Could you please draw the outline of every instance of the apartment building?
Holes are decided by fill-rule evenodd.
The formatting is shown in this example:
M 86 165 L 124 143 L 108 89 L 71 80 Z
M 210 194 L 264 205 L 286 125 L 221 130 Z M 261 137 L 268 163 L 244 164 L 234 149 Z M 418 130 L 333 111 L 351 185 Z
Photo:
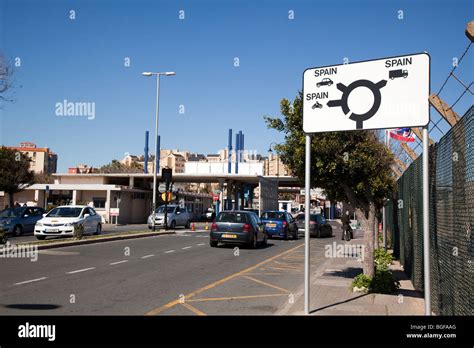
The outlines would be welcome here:
M 20 146 L 14 147 L 7 146 L 7 148 L 24 154 L 31 160 L 30 165 L 30 170 L 36 173 L 42 173 L 49 174 L 56 173 L 57 169 L 57 163 L 58 155 L 46 148 L 40 148 L 35 144 L 31 142 L 21 142 Z

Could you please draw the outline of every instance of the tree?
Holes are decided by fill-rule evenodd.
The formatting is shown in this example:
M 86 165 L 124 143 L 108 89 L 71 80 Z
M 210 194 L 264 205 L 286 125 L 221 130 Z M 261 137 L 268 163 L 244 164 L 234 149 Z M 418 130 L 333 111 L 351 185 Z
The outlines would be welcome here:
M 14 194 L 20 192 L 30 185 L 34 184 L 34 173 L 30 169 L 30 159 L 25 155 L 21 153 L 2 146 L 0 149 L 0 191 L 8 192 L 10 206 L 14 206 Z
M 10 66 L 3 56 L 4 55 L 0 53 L 0 107 L 2 106 L 1 102 L 10 102 L 14 101 L 6 95 L 7 90 L 11 88 L 12 84 L 11 82 L 12 70 Z
M 143 165 L 140 164 L 136 162 L 132 162 L 130 166 L 126 165 L 122 163 L 117 160 L 112 160 L 112 162 L 99 168 L 99 172 L 102 173 L 139 173 L 143 172 Z
M 364 262 L 364 273 L 370 277 L 374 276 L 374 267 L 373 256 L 376 212 L 382 205 L 383 199 L 390 196 L 394 186 L 394 180 L 390 167 L 393 162 L 393 155 L 377 138 L 375 132 L 369 131 L 352 131 L 348 132 L 340 132 L 318 133 L 311 136 L 311 187 L 320 187 L 331 201 L 340 201 L 350 203 L 356 210 L 356 215 L 365 231 L 364 236 L 366 247 Z M 264 116 L 267 126 L 285 134 L 285 142 L 274 147 L 281 157 L 282 161 L 303 183 L 305 175 L 305 134 L 302 128 L 302 93 L 300 92 L 291 104 L 287 99 L 282 99 L 280 104 L 281 112 L 281 117 L 272 117 Z
M 36 173 L 34 178 L 34 182 L 38 184 L 53 184 L 54 182 L 54 178 L 48 173 Z

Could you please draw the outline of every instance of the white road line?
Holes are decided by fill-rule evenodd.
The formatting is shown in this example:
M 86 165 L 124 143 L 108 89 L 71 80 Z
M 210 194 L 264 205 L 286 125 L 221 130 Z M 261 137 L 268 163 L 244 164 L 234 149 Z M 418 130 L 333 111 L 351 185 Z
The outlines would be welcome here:
M 204 243 L 199 243 L 201 244 L 197 244 L 197 246 L 201 246 L 206 244 Z
M 164 253 L 171 253 L 176 251 L 174 250 L 169 250 Z
M 149 254 L 151 255 L 147 255 L 140 257 L 143 259 L 144 259 L 155 256 L 154 254 Z
M 90 270 L 96 269 L 94 268 L 96 267 L 91 267 L 89 268 L 81 269 L 73 271 L 67 272 L 65 273 L 67 274 L 71 274 L 83 272 Z
M 124 263 L 129 261 L 127 260 L 121 260 L 123 261 L 119 261 L 111 263 L 110 264 L 110 265 L 114 265 Z
M 187 249 L 192 248 L 192 246 L 189 246 L 181 248 L 184 250 Z
M 46 277 L 42 277 L 40 278 L 34 279 L 21 282 L 13 284 L 16 285 L 20 285 L 32 282 L 40 281 L 48 278 Z

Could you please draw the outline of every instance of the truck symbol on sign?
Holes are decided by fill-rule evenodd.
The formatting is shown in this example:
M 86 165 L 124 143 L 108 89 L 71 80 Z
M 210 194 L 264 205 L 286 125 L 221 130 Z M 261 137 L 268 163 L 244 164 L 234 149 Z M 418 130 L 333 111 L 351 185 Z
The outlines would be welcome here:
M 401 77 L 406 78 L 408 75 L 408 71 L 406 70 L 399 69 L 395 70 L 390 70 L 389 73 L 389 78 L 393 80 L 395 78 L 399 78 Z

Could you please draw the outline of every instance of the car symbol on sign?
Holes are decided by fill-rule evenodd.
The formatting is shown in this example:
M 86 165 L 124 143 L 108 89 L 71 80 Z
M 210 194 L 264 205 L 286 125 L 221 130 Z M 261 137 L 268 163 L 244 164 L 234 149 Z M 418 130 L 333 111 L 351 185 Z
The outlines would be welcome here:
M 331 79 L 327 78 L 323 78 L 322 81 L 317 83 L 316 85 L 319 89 L 320 86 L 328 85 L 326 86 L 330 86 L 334 83 L 333 82 Z

